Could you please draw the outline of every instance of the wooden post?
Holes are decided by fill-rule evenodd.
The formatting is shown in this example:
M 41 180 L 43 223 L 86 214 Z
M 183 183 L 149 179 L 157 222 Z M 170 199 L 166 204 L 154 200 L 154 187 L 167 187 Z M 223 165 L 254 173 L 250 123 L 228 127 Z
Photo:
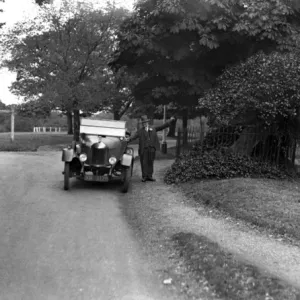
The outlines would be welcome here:
M 14 111 L 14 107 L 12 104 L 11 111 L 11 142 L 15 141 L 14 140 L 14 130 L 15 120 Z

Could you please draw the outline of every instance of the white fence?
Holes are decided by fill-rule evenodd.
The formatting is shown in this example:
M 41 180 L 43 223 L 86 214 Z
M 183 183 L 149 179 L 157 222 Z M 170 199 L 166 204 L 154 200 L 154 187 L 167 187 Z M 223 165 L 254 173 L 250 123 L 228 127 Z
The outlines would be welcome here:
M 33 132 L 61 132 L 62 130 L 62 128 L 60 127 L 34 127 L 33 130 Z

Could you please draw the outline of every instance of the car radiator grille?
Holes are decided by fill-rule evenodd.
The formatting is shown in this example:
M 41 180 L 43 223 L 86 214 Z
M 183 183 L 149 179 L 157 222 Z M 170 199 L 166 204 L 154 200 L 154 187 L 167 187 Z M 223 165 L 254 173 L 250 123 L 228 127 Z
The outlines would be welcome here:
M 88 157 L 87 163 L 91 165 L 106 165 L 108 162 L 108 150 L 107 148 L 102 149 L 98 149 L 94 147 L 92 147 L 90 151 L 90 155 Z

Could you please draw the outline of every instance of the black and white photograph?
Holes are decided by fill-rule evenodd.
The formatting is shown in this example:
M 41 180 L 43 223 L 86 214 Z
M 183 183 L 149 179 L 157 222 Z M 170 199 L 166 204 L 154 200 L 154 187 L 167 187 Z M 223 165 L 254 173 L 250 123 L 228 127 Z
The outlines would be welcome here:
M 300 0 L 0 0 L 0 300 L 300 300 Z

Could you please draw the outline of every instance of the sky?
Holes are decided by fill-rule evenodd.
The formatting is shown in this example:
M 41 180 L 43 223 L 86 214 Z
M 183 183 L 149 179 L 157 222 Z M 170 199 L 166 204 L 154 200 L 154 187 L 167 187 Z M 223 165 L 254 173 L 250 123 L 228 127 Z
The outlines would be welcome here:
M 34 2 L 34 0 L 5 0 L 5 3 L 0 2 L 0 8 L 2 8 L 4 12 L 0 14 L 0 23 L 4 22 L 7 24 L 4 26 L 12 26 L 18 21 L 28 18 L 32 18 L 37 12 L 38 7 Z M 9 87 L 16 77 L 16 74 L 10 72 L 6 69 L 0 69 L 0 99 L 3 103 L 7 104 L 16 104 L 22 101 L 18 97 L 9 92 Z M 133 8 L 134 0 L 116 0 L 116 4 L 122 4 L 122 6 L 130 10 L 134 9 Z M 89 0 L 89 1 L 98 4 L 104 4 L 108 1 L 104 0 Z M 61 0 L 54 0 L 54 5 L 59 4 Z

